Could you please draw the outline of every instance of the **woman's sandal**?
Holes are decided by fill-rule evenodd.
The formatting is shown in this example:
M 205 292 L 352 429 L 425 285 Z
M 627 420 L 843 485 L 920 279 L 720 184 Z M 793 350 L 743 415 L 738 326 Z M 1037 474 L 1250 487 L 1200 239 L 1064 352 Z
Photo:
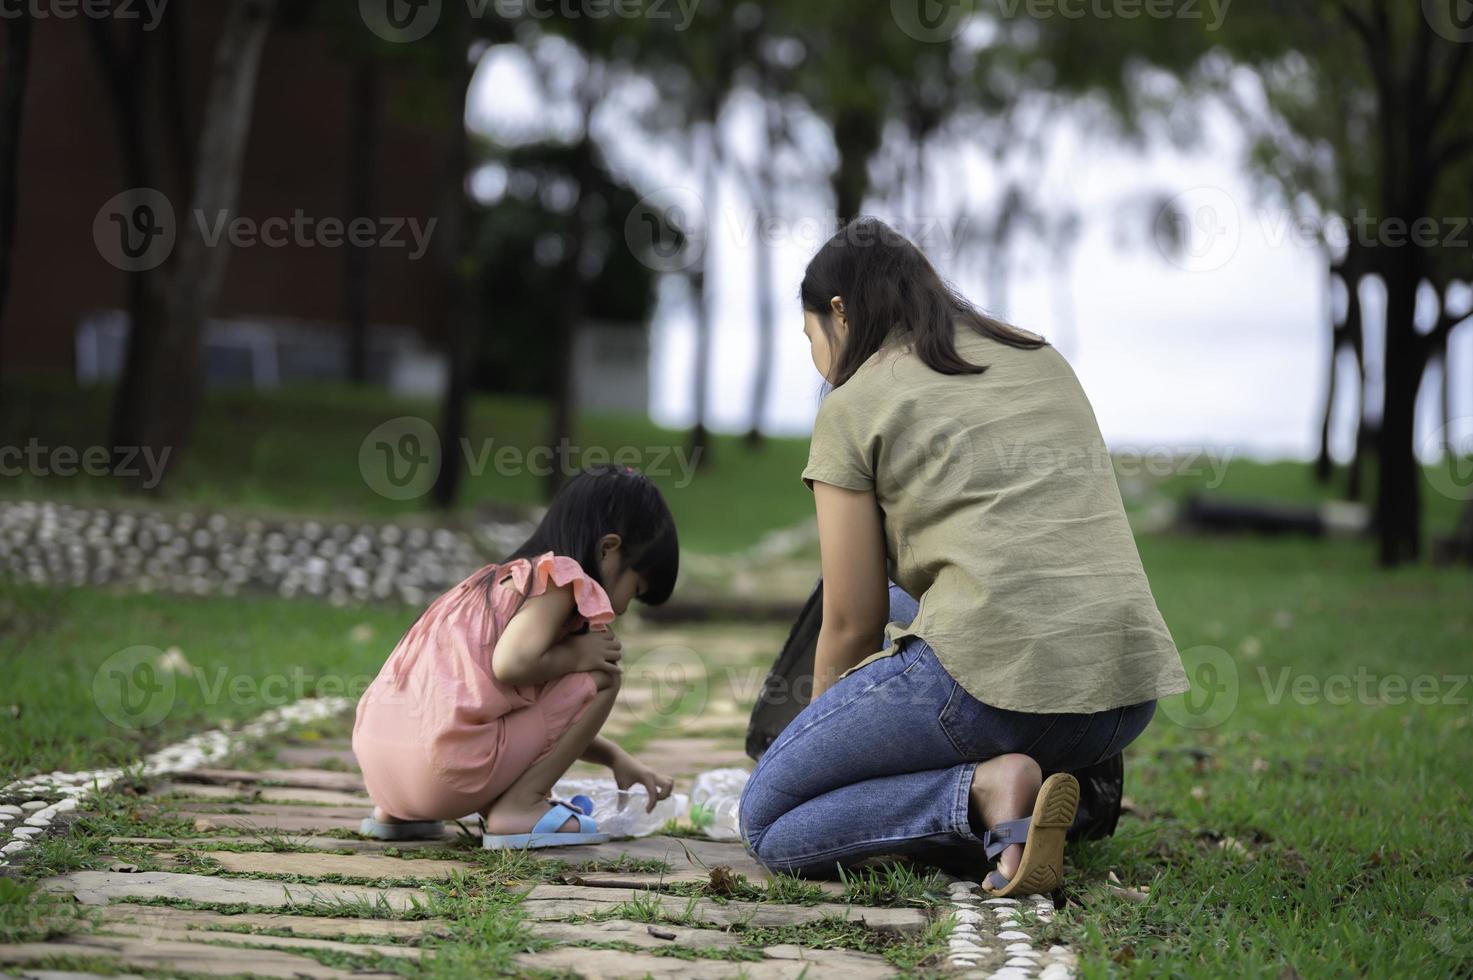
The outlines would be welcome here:
M 1037 796 L 1032 816 L 1003 822 L 982 837 L 987 858 L 995 858 L 1011 845 L 1024 843 L 1024 851 L 1018 867 L 1010 880 L 997 871 L 990 872 L 982 882 L 984 892 L 993 897 L 1050 893 L 1062 885 L 1066 833 L 1074 818 L 1081 790 L 1075 776 L 1059 772 L 1045 780 Z
M 537 822 L 530 833 L 505 835 L 483 834 L 483 848 L 490 850 L 517 850 L 605 843 L 611 839 L 608 834 L 598 832 L 596 822 L 588 815 L 592 810 L 592 801 L 581 795 L 572 801 L 552 800 L 553 805 Z M 578 831 L 563 832 L 559 828 L 570 818 L 577 818 Z

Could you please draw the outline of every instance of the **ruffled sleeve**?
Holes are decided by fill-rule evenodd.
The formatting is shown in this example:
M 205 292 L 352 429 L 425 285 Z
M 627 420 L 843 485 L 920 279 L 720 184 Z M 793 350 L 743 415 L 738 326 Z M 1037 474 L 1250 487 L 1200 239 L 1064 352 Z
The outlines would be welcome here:
M 531 559 L 522 559 L 512 563 L 509 569 L 513 588 L 527 598 L 544 593 L 550 581 L 559 586 L 571 586 L 578 614 L 592 625 L 605 625 L 615 618 L 608 596 L 603 587 L 588 576 L 579 563 L 573 559 L 548 552 Z

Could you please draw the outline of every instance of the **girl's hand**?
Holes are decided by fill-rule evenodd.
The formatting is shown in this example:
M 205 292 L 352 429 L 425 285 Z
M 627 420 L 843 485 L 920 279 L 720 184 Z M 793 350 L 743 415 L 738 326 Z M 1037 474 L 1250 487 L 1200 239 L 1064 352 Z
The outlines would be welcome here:
M 622 645 L 612 632 L 607 630 L 590 629 L 584 633 L 568 637 L 564 642 L 573 650 L 574 672 L 586 672 L 599 671 L 612 675 L 621 674 Z
M 647 813 L 653 810 L 657 802 L 668 798 L 673 790 L 674 778 L 656 773 L 653 769 L 643 764 L 627 753 L 621 750 L 609 765 L 619 790 L 625 790 L 638 783 L 646 788 L 649 799 L 646 809 Z

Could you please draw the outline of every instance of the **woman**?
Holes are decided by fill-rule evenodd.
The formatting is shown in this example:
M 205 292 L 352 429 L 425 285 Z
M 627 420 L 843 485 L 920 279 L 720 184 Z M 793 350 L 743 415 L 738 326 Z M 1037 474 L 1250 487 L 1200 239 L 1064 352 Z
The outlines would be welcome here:
M 997 895 L 1048 892 L 1061 884 L 1064 836 L 1078 803 L 1078 784 L 1067 773 L 1116 754 L 1144 730 L 1159 698 L 1188 689 L 1180 658 L 1151 596 L 1094 413 L 1066 361 L 1041 339 L 987 317 L 947 286 L 916 247 L 878 220 L 862 218 L 825 243 L 806 271 L 800 295 L 815 366 L 832 387 L 817 416 L 804 481 L 815 495 L 825 589 L 812 702 L 768 749 L 750 779 L 740 809 L 744 839 L 756 857 L 772 869 L 818 875 L 869 856 L 946 845 L 979 845 L 999 862 L 983 885 Z

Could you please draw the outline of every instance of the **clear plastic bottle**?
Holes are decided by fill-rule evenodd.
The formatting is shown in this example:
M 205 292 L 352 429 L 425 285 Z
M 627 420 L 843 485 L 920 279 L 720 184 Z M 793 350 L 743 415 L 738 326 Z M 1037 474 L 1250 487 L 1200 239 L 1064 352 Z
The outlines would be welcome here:
M 688 809 L 688 796 L 676 792 L 664 800 L 658 801 L 653 811 L 647 811 L 648 791 L 641 785 L 636 785 L 627 790 L 619 790 L 613 780 L 594 778 L 566 778 L 557 782 L 553 788 L 553 795 L 559 799 L 571 801 L 575 795 L 585 795 L 593 801 L 593 816 L 600 832 L 616 837 L 640 837 L 658 833 L 669 821 L 681 818 Z
M 747 770 L 738 768 L 722 768 L 701 773 L 696 778 L 691 797 L 693 820 L 704 827 L 707 836 L 717 840 L 735 840 L 740 837 L 739 818 L 739 800 L 750 774 Z

